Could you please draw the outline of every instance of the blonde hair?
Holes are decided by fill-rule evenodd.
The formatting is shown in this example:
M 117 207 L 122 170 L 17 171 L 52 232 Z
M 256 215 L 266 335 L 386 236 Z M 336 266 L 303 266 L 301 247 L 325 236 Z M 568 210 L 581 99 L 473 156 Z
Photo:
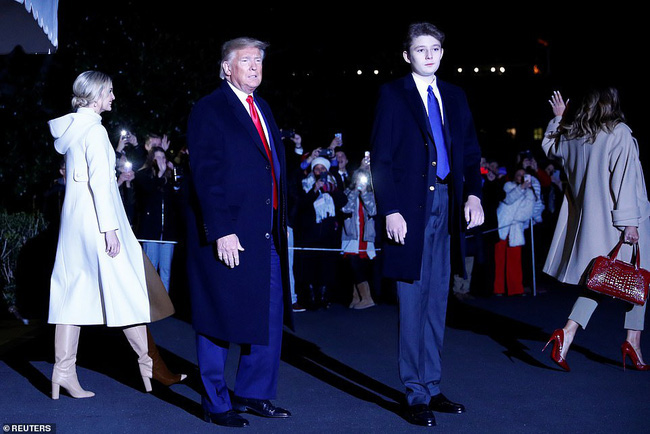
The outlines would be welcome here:
M 76 78 L 73 84 L 73 90 L 72 107 L 74 111 L 81 107 L 87 107 L 92 103 L 98 100 L 112 85 L 112 80 L 107 74 L 97 71 L 85 71 Z

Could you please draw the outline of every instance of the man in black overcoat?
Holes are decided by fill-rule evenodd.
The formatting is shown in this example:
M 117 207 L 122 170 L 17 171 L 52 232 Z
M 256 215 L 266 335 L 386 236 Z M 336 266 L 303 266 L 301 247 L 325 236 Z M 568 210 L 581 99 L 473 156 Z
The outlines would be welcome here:
M 192 309 L 192 323 L 197 335 L 198 365 L 205 391 L 202 401 L 206 421 L 225 426 L 240 427 L 249 424 L 238 412 L 247 412 L 266 417 L 285 418 L 291 416 L 289 412 L 270 403 L 276 396 L 283 323 L 283 315 L 288 322 L 292 313 L 288 282 L 286 213 L 286 174 L 284 149 L 279 131 L 268 104 L 255 93 L 262 80 L 262 68 L 266 43 L 250 38 L 238 38 L 226 42 L 222 49 L 221 73 L 222 83 L 215 91 L 198 101 L 192 110 L 188 124 L 188 147 L 191 177 L 191 214 L 188 220 L 188 237 L 187 270 Z M 230 344 L 242 345 L 232 401 L 224 377 L 224 367 Z

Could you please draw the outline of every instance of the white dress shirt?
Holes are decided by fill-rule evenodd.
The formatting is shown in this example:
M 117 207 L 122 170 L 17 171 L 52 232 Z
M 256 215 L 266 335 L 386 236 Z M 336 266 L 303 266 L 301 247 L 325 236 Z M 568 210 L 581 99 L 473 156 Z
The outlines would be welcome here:
M 246 111 L 251 115 L 248 102 L 246 100 L 249 95 L 253 97 L 255 106 L 259 115 L 266 139 L 270 145 L 270 142 L 267 128 L 265 120 L 253 95 L 252 94 L 248 94 L 244 92 L 237 88 L 228 81 L 227 82 L 231 88 L 242 103 Z
M 422 79 L 422 77 L 415 74 L 412 74 L 418 91 L 421 97 L 426 111 L 428 116 L 428 87 L 431 86 L 436 97 L 438 101 L 439 106 L 443 124 L 444 124 L 444 113 L 443 109 L 441 96 L 439 90 L 437 86 L 437 80 L 435 75 L 432 81 L 428 82 Z

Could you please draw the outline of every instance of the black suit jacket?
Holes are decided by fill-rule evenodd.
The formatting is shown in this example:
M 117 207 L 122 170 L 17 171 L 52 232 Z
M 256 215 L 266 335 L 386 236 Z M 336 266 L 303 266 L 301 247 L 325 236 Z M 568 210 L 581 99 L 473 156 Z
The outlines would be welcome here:
M 378 211 L 383 217 L 394 212 L 400 212 L 407 223 L 406 243 L 402 245 L 386 241 L 382 244 L 384 271 L 386 277 L 407 281 L 419 280 L 425 223 L 431 206 L 432 192 L 429 187 L 435 186 L 436 166 L 432 164 L 436 159 L 435 145 L 424 105 L 416 87 L 412 74 L 381 86 L 371 138 L 372 148 L 372 172 Z M 480 150 L 472 117 L 464 91 L 458 87 L 438 79 L 437 83 L 443 105 L 446 142 L 451 168 L 449 179 L 449 225 L 451 236 L 452 271 L 464 275 L 464 233 L 466 226 L 463 208 L 468 194 L 481 198 Z

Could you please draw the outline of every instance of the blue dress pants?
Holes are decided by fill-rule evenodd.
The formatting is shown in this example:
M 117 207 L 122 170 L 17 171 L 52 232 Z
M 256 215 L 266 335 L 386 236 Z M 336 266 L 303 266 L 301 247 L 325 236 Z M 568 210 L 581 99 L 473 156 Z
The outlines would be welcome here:
M 400 378 L 406 389 L 406 398 L 408 405 L 428 404 L 431 397 L 440 393 L 441 361 L 450 278 L 450 238 L 448 228 L 448 186 L 438 183 L 433 195 L 432 207 L 426 226 L 420 279 L 411 283 L 397 282 L 397 290 L 399 309 L 399 372 Z
M 269 335 L 269 345 L 242 345 L 234 388 L 234 393 L 237 397 L 259 399 L 272 399 L 276 398 L 283 326 L 283 293 L 280 260 L 271 237 L 270 243 L 271 261 Z M 205 391 L 202 400 L 203 409 L 212 413 L 221 413 L 232 409 L 231 403 L 225 377 L 225 368 L 229 344 L 225 342 L 197 333 L 197 352 L 200 375 Z

